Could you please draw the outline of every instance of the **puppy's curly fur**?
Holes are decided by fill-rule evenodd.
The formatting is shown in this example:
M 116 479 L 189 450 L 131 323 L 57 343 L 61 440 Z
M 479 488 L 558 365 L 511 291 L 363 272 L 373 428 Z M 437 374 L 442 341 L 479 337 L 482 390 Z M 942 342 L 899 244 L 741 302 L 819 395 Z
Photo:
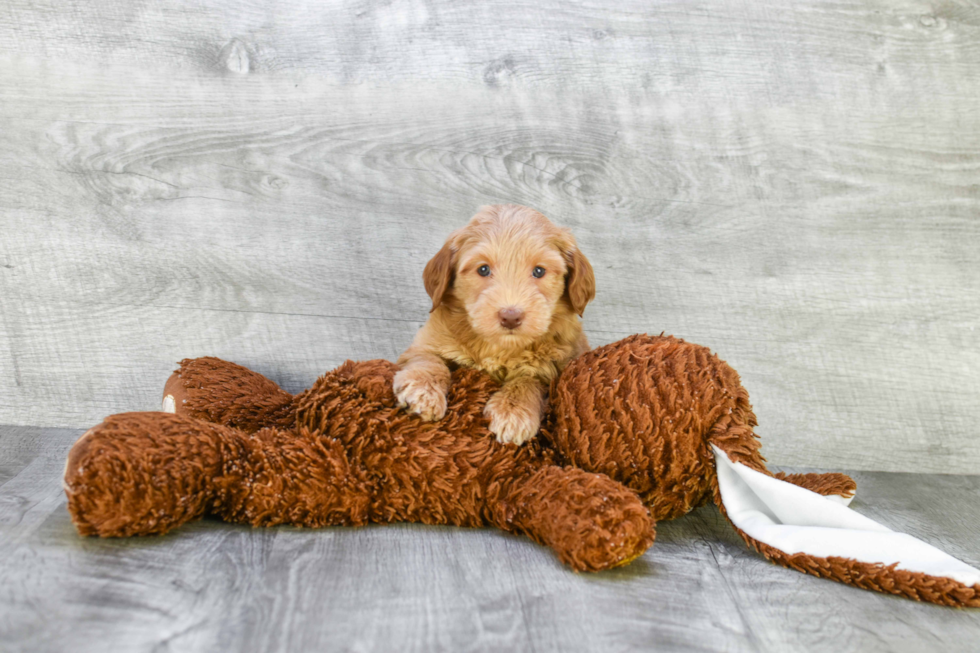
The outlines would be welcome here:
M 491 430 L 501 442 L 521 444 L 537 434 L 545 406 L 547 388 L 570 359 L 590 349 L 579 318 L 596 293 L 593 269 L 569 231 L 558 227 L 536 210 L 517 205 L 482 206 L 466 226 L 453 232 L 439 252 L 427 264 L 422 278 L 433 305 L 428 320 L 398 361 L 402 369 L 394 378 L 394 390 L 399 403 L 427 420 L 438 420 L 445 414 L 451 364 L 484 370 L 503 384 L 486 405 Z

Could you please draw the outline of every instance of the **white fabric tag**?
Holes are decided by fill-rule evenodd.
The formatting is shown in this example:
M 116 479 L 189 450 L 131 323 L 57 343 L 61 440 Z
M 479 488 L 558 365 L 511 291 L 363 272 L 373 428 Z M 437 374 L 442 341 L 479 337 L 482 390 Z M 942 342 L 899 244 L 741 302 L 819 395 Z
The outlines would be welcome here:
M 980 571 L 909 535 L 895 532 L 847 507 L 844 503 L 758 472 L 740 463 L 733 463 L 721 449 L 712 444 L 715 456 L 716 470 L 722 501 L 728 516 L 734 524 L 752 538 L 788 554 L 803 553 L 818 557 L 843 557 L 869 563 L 898 564 L 897 568 L 940 577 L 948 577 L 969 586 L 980 583 Z

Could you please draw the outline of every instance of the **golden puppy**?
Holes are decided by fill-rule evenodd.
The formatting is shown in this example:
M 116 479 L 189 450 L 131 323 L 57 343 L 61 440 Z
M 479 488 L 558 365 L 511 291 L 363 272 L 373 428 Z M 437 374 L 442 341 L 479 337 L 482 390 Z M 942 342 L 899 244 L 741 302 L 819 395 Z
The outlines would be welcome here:
M 483 369 L 503 384 L 485 407 L 491 430 L 501 442 L 522 444 L 538 432 L 549 384 L 571 358 L 589 349 L 579 318 L 596 291 L 592 265 L 578 249 L 574 237 L 531 208 L 515 205 L 483 206 L 467 225 L 453 232 L 439 252 L 427 264 L 422 277 L 432 304 L 429 319 L 397 362 L 402 368 L 394 377 L 394 390 L 399 403 L 427 420 L 442 419 L 447 407 L 446 395 L 450 380 L 450 364 Z

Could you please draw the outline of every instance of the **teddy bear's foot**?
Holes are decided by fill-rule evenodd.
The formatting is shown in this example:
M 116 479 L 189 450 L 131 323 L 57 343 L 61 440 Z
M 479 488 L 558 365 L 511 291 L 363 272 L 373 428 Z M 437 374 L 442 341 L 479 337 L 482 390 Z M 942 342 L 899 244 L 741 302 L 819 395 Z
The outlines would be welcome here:
M 647 509 L 635 493 L 604 475 L 590 473 L 577 469 L 546 466 L 529 477 L 514 480 L 509 491 L 497 500 L 496 525 L 506 530 L 524 533 L 533 539 L 554 549 L 561 561 L 578 571 L 597 571 L 625 564 L 642 555 L 654 541 L 654 523 Z
M 294 398 L 269 379 L 242 366 L 213 357 L 181 360 L 179 369 L 173 373 L 166 383 L 162 403 L 163 411 L 237 428 L 252 433 L 269 426 L 288 428 L 293 424 L 295 411 Z
M 775 474 L 775 478 L 812 491 L 824 496 L 835 496 L 840 497 L 846 505 L 854 497 L 857 487 L 855 481 L 850 477 L 841 473 L 823 473 L 787 474 L 783 472 Z
M 73 445 L 67 460 L 63 482 L 68 499 L 68 510 L 77 529 L 82 535 L 119 536 L 161 534 L 204 515 L 213 499 L 212 485 L 221 468 L 220 433 L 225 428 L 186 417 L 151 412 L 115 414 L 88 431 Z

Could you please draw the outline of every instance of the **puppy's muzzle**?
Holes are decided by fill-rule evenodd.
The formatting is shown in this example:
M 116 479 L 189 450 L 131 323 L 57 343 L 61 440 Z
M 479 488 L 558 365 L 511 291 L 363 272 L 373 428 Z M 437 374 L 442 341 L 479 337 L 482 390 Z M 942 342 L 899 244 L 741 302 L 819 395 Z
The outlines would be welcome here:
M 515 307 L 508 307 L 498 311 L 498 317 L 501 325 L 506 328 L 512 330 L 520 326 L 523 320 L 524 315 L 524 311 Z

